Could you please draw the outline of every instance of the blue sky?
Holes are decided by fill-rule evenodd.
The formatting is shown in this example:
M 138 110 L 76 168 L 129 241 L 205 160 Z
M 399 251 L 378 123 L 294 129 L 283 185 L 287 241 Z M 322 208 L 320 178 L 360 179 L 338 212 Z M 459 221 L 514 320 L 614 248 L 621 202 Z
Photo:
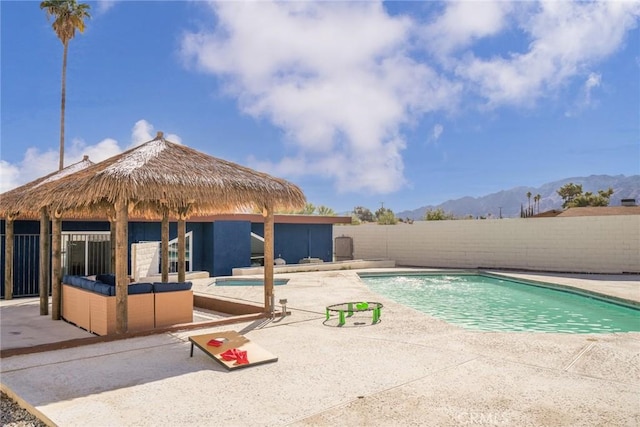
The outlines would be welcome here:
M 640 2 L 312 2 L 90 1 L 92 17 L 85 32 L 71 40 L 68 57 L 65 166 L 87 155 L 97 162 L 150 139 L 161 129 L 167 138 L 201 151 L 290 180 L 300 186 L 310 202 L 344 212 L 361 205 L 376 210 L 381 204 L 397 212 L 465 196 L 479 196 L 517 186 L 537 186 L 557 179 L 595 174 L 632 175 L 640 172 Z M 57 170 L 62 46 L 36 1 L 2 1 L 1 6 L 1 115 L 0 192 Z

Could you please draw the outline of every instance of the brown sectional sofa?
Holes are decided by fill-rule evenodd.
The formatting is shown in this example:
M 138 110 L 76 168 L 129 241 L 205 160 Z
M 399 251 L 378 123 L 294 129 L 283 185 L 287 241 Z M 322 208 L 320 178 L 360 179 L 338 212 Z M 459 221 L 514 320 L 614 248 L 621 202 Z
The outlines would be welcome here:
M 128 288 L 128 331 L 132 332 L 164 327 L 181 323 L 191 323 L 193 319 L 193 294 L 191 282 L 177 283 L 131 283 Z M 80 276 L 64 276 L 62 286 L 62 317 L 67 321 L 98 335 L 106 335 L 115 333 L 116 327 L 116 312 L 115 279 L 112 275 L 98 275 L 95 280 Z

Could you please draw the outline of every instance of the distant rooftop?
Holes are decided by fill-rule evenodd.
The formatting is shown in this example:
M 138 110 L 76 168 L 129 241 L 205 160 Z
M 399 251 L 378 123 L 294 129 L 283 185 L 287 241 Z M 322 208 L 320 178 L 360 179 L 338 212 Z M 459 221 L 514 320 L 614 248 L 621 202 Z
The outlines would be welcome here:
M 591 216 L 629 215 L 640 215 L 640 206 L 630 205 L 629 206 L 589 207 L 576 207 L 563 210 L 552 210 L 545 212 L 532 216 L 537 218 L 544 217 L 568 217 Z

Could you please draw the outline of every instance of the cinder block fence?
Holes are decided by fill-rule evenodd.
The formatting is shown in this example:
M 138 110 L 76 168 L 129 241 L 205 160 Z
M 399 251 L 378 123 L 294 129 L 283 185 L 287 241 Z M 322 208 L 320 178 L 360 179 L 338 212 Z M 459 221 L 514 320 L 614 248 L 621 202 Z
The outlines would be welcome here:
M 397 265 L 427 267 L 454 268 L 485 268 L 584 273 L 640 273 L 640 215 L 617 215 L 609 216 L 476 220 L 421 221 L 410 224 L 385 225 L 369 224 L 354 226 L 334 225 L 334 238 L 345 236 L 353 238 L 354 259 L 367 259 L 386 258 L 395 260 Z

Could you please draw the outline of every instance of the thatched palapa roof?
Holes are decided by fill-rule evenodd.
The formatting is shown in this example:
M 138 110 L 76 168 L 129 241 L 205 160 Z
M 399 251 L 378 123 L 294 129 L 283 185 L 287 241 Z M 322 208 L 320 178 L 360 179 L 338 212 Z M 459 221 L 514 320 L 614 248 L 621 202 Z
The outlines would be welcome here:
M 131 213 L 151 219 L 161 217 L 161 209 L 167 208 L 172 214 L 199 215 L 234 212 L 240 209 L 273 208 L 295 209 L 304 206 L 306 199 L 300 188 L 289 182 L 228 161 L 210 156 L 183 145 L 173 143 L 164 139 L 161 131 L 156 138 L 137 147 L 59 179 L 44 183 L 21 194 L 16 203 L 21 210 L 36 211 L 44 205 L 61 212 L 104 212 L 104 208 L 120 202 L 129 203 Z
M 39 216 L 38 209 L 26 211 L 20 211 L 18 208 L 18 201 L 30 191 L 36 189 L 42 185 L 58 180 L 88 167 L 94 164 L 85 154 L 84 159 L 79 162 L 72 164 L 61 170 L 53 172 L 45 176 L 39 178 L 21 186 L 15 188 L 4 193 L 0 194 L 0 217 L 5 218 L 10 215 L 15 215 L 19 214 L 23 218 L 35 218 Z

